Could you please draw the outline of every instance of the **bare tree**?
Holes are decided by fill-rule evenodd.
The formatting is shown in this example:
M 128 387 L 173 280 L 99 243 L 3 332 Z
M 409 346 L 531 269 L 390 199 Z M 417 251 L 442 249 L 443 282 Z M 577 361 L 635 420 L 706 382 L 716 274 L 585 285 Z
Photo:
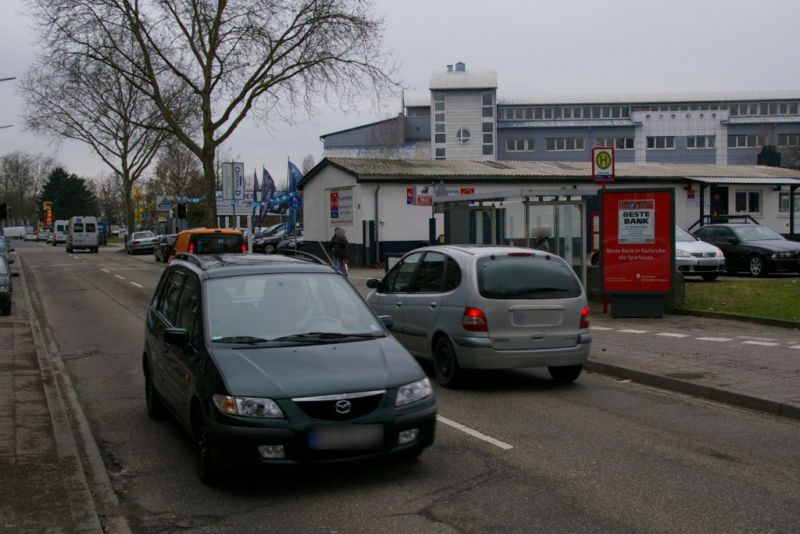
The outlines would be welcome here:
M 20 221 L 25 225 L 32 225 L 38 216 L 40 206 L 37 206 L 37 197 L 41 186 L 47 174 L 56 165 L 51 157 L 40 155 L 35 155 L 17 151 L 3 157 L 0 166 L 0 195 L 12 210 L 13 218 Z
M 344 106 L 367 91 L 379 98 L 393 91 L 395 85 L 391 78 L 394 71 L 383 48 L 383 21 L 371 14 L 371 3 L 365 0 L 217 0 L 82 0 L 31 0 L 45 47 L 83 55 L 118 72 L 157 106 L 171 133 L 200 159 L 203 168 L 208 224 L 216 224 L 215 149 L 227 140 L 246 117 L 255 112 L 267 121 L 276 117 L 291 121 L 298 106 L 311 112 L 317 99 L 332 95 Z M 193 131 L 181 123 L 182 110 L 168 96 L 177 92 L 191 95 L 193 109 L 198 110 L 199 128 Z M 135 54 L 126 52 L 129 40 L 135 44 Z
M 25 100 L 25 123 L 34 134 L 47 136 L 55 140 L 72 139 L 89 145 L 100 158 L 121 181 L 123 203 L 126 225 L 130 233 L 134 230 L 133 187 L 149 166 L 168 133 L 163 126 L 163 120 L 157 107 L 119 72 L 104 64 L 79 55 L 70 55 L 58 50 L 49 50 L 36 61 L 22 80 L 21 87 Z
M 315 160 L 312 154 L 307 154 L 302 161 L 302 167 L 301 169 L 304 175 L 305 174 L 312 169 L 315 165 Z
M 155 186 L 160 194 L 166 195 L 171 197 L 194 196 L 201 193 L 202 189 L 201 179 L 202 173 L 198 159 L 183 145 L 173 142 L 166 145 L 160 153 L 155 168 Z
M 101 178 L 92 182 L 92 187 L 96 196 L 99 210 L 101 215 L 105 217 L 110 223 L 115 224 L 125 223 L 127 221 L 125 209 L 124 194 L 124 189 L 121 177 L 115 173 Z

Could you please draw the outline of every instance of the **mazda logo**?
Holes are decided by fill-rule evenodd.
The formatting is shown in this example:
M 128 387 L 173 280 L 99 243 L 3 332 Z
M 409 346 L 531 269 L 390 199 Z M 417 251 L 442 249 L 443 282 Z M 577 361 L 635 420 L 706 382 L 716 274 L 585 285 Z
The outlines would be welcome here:
M 338 400 L 335 404 L 335 411 L 339 414 L 344 415 L 350 413 L 352 406 L 351 402 L 347 400 Z

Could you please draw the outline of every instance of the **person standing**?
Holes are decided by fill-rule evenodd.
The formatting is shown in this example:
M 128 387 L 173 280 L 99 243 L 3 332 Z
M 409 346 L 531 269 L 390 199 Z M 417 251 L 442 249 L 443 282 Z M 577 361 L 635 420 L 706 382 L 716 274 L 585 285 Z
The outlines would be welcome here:
M 334 229 L 334 234 L 330 242 L 329 247 L 333 258 L 334 266 L 342 275 L 347 276 L 347 253 L 348 241 L 345 235 L 345 229 L 338 227 Z

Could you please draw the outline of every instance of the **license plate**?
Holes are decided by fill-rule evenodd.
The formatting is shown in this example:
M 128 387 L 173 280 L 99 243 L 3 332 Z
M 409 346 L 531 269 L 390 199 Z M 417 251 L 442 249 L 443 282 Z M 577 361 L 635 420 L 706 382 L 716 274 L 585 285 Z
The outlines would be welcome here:
M 308 448 L 316 450 L 375 450 L 383 447 L 383 426 L 379 424 L 370 425 L 345 425 L 314 428 L 308 435 Z

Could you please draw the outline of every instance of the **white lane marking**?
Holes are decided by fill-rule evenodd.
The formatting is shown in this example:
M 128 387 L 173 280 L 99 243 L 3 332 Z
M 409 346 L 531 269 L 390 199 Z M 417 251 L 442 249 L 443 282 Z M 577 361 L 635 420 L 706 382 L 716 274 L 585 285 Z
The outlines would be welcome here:
M 643 334 L 647 333 L 650 331 L 648 330 L 626 329 L 620 329 L 622 330 L 618 330 L 618 332 L 622 333 Z
M 655 335 L 663 337 L 680 338 L 684 338 L 689 336 L 686 334 L 676 333 L 666 332 L 662 332 Z
M 107 274 L 111 274 L 109 270 L 104 268 L 102 269 L 101 270 L 101 271 L 107 273 Z
M 795 345 L 793 346 L 788 347 L 792 349 L 796 349 L 800 350 L 800 345 Z
M 126 280 L 125 279 L 124 277 L 117 274 L 114 275 L 114 276 L 122 280 Z
M 135 282 L 129 282 L 134 286 L 135 286 L 139 288 L 144 288 L 144 286 L 139 284 Z
M 437 420 L 442 423 L 465 433 L 476 438 L 496 446 L 504 450 L 508 450 L 513 448 L 513 446 L 509 444 L 456 422 L 437 414 Z
M 773 342 L 753 341 L 743 341 L 742 344 L 755 345 L 759 346 L 772 347 L 777 346 L 780 344 L 778 343 Z
M 590 325 L 590 330 L 605 331 L 611 331 L 615 329 L 610 327 L 596 326 L 592 325 L 591 327 Z
M 699 337 L 695 339 L 701 341 L 722 342 L 727 342 L 732 340 L 730 338 L 718 337 Z
M 71 256 L 71 257 L 76 260 L 81 261 L 80 258 L 74 255 Z

